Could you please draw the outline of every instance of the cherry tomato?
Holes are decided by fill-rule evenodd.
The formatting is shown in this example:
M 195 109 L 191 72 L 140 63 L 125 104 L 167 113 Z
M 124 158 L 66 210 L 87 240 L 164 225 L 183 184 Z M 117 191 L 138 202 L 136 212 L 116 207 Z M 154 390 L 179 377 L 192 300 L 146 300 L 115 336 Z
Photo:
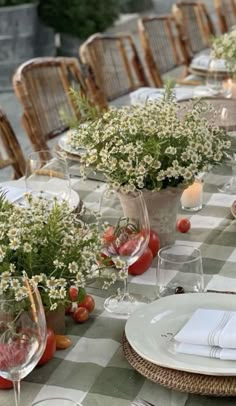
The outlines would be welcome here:
M 78 307 L 82 307 L 86 308 L 89 312 L 90 313 L 94 310 L 95 304 L 94 298 L 91 295 L 87 294 L 86 295 L 84 299 L 81 303 L 78 304 Z
M 38 363 L 38 365 L 42 365 L 48 362 L 53 357 L 56 350 L 56 338 L 54 333 L 52 329 L 48 328 L 47 329 L 47 337 L 46 346 L 43 354 Z
M 0 389 L 11 389 L 13 386 L 13 382 L 2 377 L 0 377 Z
M 67 307 L 65 309 L 65 313 L 66 315 L 70 315 L 72 312 L 72 303 L 69 303 Z
M 184 233 L 188 232 L 191 226 L 191 225 L 190 221 L 186 218 L 180 218 L 177 222 L 176 226 L 178 231 L 182 232 L 180 233 Z
M 70 339 L 64 335 L 57 335 L 55 336 L 56 338 L 56 347 L 57 351 L 59 349 L 65 349 L 71 346 L 71 344 L 72 344 Z
M 104 266 L 109 266 L 107 267 L 112 266 L 114 265 L 114 264 L 111 258 L 104 253 L 101 253 L 101 257 L 103 258 L 102 263 Z
M 114 226 L 110 226 L 104 233 L 102 237 L 105 242 L 105 243 L 109 244 L 114 241 L 116 237 L 115 238 L 114 231 Z
M 152 252 L 154 258 L 156 256 L 159 250 L 160 246 L 160 240 L 157 234 L 154 230 L 150 230 L 150 236 L 148 245 Z
M 135 263 L 130 266 L 128 270 L 129 274 L 134 275 L 139 275 L 143 273 L 148 270 L 151 265 L 153 259 L 153 255 L 151 249 L 148 247 L 147 247 L 143 254 L 140 257 Z
M 119 247 L 118 251 L 119 255 L 124 256 L 130 256 L 135 250 L 137 246 L 138 240 L 132 239 L 127 241 Z
M 76 301 L 78 296 L 78 288 L 75 286 L 71 286 L 69 289 L 69 295 L 72 301 Z
M 82 323 L 88 320 L 89 316 L 89 311 L 84 307 L 79 307 L 74 311 L 73 316 L 74 320 L 79 323 Z

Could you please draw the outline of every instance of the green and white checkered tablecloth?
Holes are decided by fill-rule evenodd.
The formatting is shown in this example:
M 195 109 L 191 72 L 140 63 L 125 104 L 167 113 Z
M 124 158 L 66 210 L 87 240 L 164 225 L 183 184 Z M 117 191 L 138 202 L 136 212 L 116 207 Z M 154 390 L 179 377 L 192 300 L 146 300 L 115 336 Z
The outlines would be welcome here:
M 121 345 L 121 341 L 126 319 L 117 318 L 105 312 L 103 308 L 104 295 L 111 293 L 93 289 L 92 293 L 96 301 L 96 308 L 88 321 L 84 324 L 75 324 L 71 318 L 67 319 L 67 332 L 73 344 L 69 349 L 62 351 L 57 351 L 53 359 L 46 365 L 36 368 L 22 383 L 22 406 L 30 406 L 33 400 L 53 396 L 65 396 L 81 402 L 85 406 L 129 406 L 136 395 L 152 402 L 157 406 L 210 406 L 233 405 L 236 399 L 223 398 L 216 399 L 176 392 L 162 387 L 147 380 L 130 367 L 123 355 Z M 220 168 L 217 172 L 205 176 L 204 193 L 204 205 L 202 210 L 189 216 L 192 227 L 187 234 L 176 234 L 176 243 L 182 242 L 200 248 L 203 258 L 203 266 L 206 282 L 210 280 L 215 273 L 232 277 L 236 277 L 236 220 L 234 220 L 230 211 L 230 207 L 236 196 L 218 193 L 217 186 L 227 180 L 228 176 L 222 176 L 226 168 Z M 130 281 L 131 290 L 142 291 L 154 298 L 155 294 L 155 266 L 139 277 L 133 277 Z M 81 198 L 91 202 L 95 201 L 106 185 L 95 181 L 88 181 L 84 183 L 75 179 L 73 183 L 74 189 L 78 191 Z M 13 391 L 0 391 L 0 406 L 9 406 L 14 404 Z M 179 216 L 185 216 L 189 213 L 180 211 Z M 234 288 L 236 291 L 236 278 Z

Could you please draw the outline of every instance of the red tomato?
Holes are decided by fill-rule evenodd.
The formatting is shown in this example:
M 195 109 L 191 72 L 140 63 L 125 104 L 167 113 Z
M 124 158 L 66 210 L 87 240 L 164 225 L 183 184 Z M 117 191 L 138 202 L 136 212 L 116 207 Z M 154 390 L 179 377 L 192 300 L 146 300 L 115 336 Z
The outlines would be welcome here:
M 154 230 L 150 230 L 150 236 L 148 246 L 152 252 L 154 258 L 157 254 L 159 250 L 160 246 L 160 240 L 157 234 Z
M 151 250 L 148 246 L 146 249 L 139 259 L 134 263 L 130 266 L 129 267 L 129 271 L 128 269 L 129 274 L 134 275 L 139 275 L 147 271 L 151 264 L 153 259 L 152 251 Z
M 78 296 L 78 288 L 75 286 L 71 286 L 69 289 L 69 295 L 72 301 L 76 301 Z
M 66 307 L 65 312 L 66 315 L 70 315 L 72 312 L 72 303 L 71 303 Z
M 0 377 L 0 389 L 11 389 L 13 386 L 13 382 L 9 380 L 5 379 L 2 377 Z
M 82 323 L 88 320 L 89 316 L 89 311 L 84 307 L 79 307 L 74 311 L 73 316 L 74 320 L 79 323 Z
M 82 307 L 87 309 L 89 312 L 90 313 L 94 310 L 95 304 L 94 298 L 91 295 L 87 294 L 86 295 L 84 299 L 81 303 L 78 304 L 78 307 Z
M 109 267 L 109 266 L 113 266 L 114 264 L 111 258 L 105 254 L 103 253 L 101 253 L 101 257 L 103 258 L 102 264 Z
M 48 328 L 47 329 L 47 337 L 46 346 L 43 354 L 38 363 L 38 365 L 42 365 L 48 362 L 53 357 L 56 350 L 56 338 L 54 333 L 52 329 Z
M 114 226 L 110 226 L 104 233 L 102 237 L 105 242 L 106 243 L 108 244 L 114 241 L 116 237 L 115 238 L 114 231 Z
M 137 246 L 137 240 L 133 239 L 127 241 L 119 247 L 118 251 L 119 255 L 124 256 L 130 256 L 135 250 Z
M 182 232 L 180 233 L 184 233 L 188 232 L 191 226 L 191 225 L 190 221 L 186 218 L 180 218 L 177 222 L 176 226 L 178 231 Z

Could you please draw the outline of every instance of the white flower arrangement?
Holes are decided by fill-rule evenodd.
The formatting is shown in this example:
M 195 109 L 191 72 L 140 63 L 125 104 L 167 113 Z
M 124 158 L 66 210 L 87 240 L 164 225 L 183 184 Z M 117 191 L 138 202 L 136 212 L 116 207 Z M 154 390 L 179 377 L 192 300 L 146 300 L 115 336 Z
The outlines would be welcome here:
M 59 303 L 66 306 L 70 303 L 69 288 L 72 284 L 79 288 L 79 295 L 78 300 L 83 300 L 85 293 L 84 288 L 88 280 L 98 275 L 98 265 L 102 246 L 102 242 L 99 231 L 98 222 L 87 224 L 72 211 L 66 202 L 60 203 L 56 201 L 52 202 L 43 198 L 33 198 L 30 194 L 26 196 L 27 206 L 18 206 L 8 203 L 2 194 L 0 198 L 0 293 L 11 291 L 15 295 L 16 301 L 24 300 L 24 288 L 20 287 L 16 277 L 26 274 L 31 282 L 39 287 L 44 307 L 54 311 Z
M 209 165 L 214 165 L 222 161 L 226 152 L 230 147 L 230 143 L 224 130 L 214 126 L 216 112 L 212 112 L 212 121 L 205 114 L 213 109 L 204 102 L 196 101 L 184 107 L 171 97 L 166 97 L 161 101 L 149 102 L 144 105 L 125 106 L 119 109 L 111 108 L 82 128 L 78 125 L 70 133 L 70 145 L 78 150 L 82 144 L 87 148 L 87 153 L 81 157 L 81 172 L 86 176 L 86 168 L 90 166 L 103 173 L 112 187 L 126 193 L 138 189 L 160 190 L 169 186 L 176 186 L 180 184 L 190 184 L 198 172 L 209 169 Z
M 213 57 L 220 59 L 224 59 L 229 70 L 234 74 L 236 73 L 236 25 L 231 31 L 217 37 L 214 37 L 212 41 L 212 53 Z

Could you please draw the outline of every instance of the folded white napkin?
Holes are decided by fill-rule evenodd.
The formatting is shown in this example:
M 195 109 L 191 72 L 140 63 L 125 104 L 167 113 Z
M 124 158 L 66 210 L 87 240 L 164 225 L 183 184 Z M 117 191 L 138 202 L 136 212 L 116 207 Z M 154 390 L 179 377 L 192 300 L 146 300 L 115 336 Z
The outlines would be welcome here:
M 213 346 L 201 345 L 197 345 L 181 343 L 177 343 L 176 345 L 175 343 L 175 350 L 177 353 L 181 353 L 191 355 L 195 355 L 213 358 L 217 358 L 223 360 L 236 360 L 236 349 L 232 349 L 228 348 L 223 349 L 219 347 Z
M 214 291 L 223 292 L 236 293 L 236 278 L 232 278 L 220 275 L 214 275 L 208 283 L 205 288 L 205 291 Z
M 25 188 L 21 188 L 0 184 L 0 187 L 1 191 L 5 193 L 6 198 L 9 202 L 14 203 L 19 200 L 23 199 L 23 197 L 26 191 Z
M 222 347 L 220 348 L 236 349 L 236 312 L 211 309 L 197 309 L 192 316 L 179 332 L 174 337 L 176 341 L 181 343 L 190 344 Z
M 190 68 L 197 69 L 208 70 L 208 67 L 210 62 L 211 56 L 208 54 L 203 54 L 199 55 L 194 58 L 193 59 L 190 65 Z M 215 70 L 218 71 L 226 72 L 227 70 L 227 68 L 224 60 L 222 59 L 216 59 L 214 62 Z
M 129 94 L 131 104 L 143 104 L 149 101 L 161 100 L 165 92 L 165 89 L 161 88 L 142 87 L 134 91 Z M 177 101 L 181 101 L 188 100 L 195 97 L 199 97 L 209 95 L 210 97 L 210 90 L 205 86 L 201 86 L 201 91 L 202 92 L 198 91 L 198 87 L 194 86 L 178 86 L 174 88 L 174 93 Z

